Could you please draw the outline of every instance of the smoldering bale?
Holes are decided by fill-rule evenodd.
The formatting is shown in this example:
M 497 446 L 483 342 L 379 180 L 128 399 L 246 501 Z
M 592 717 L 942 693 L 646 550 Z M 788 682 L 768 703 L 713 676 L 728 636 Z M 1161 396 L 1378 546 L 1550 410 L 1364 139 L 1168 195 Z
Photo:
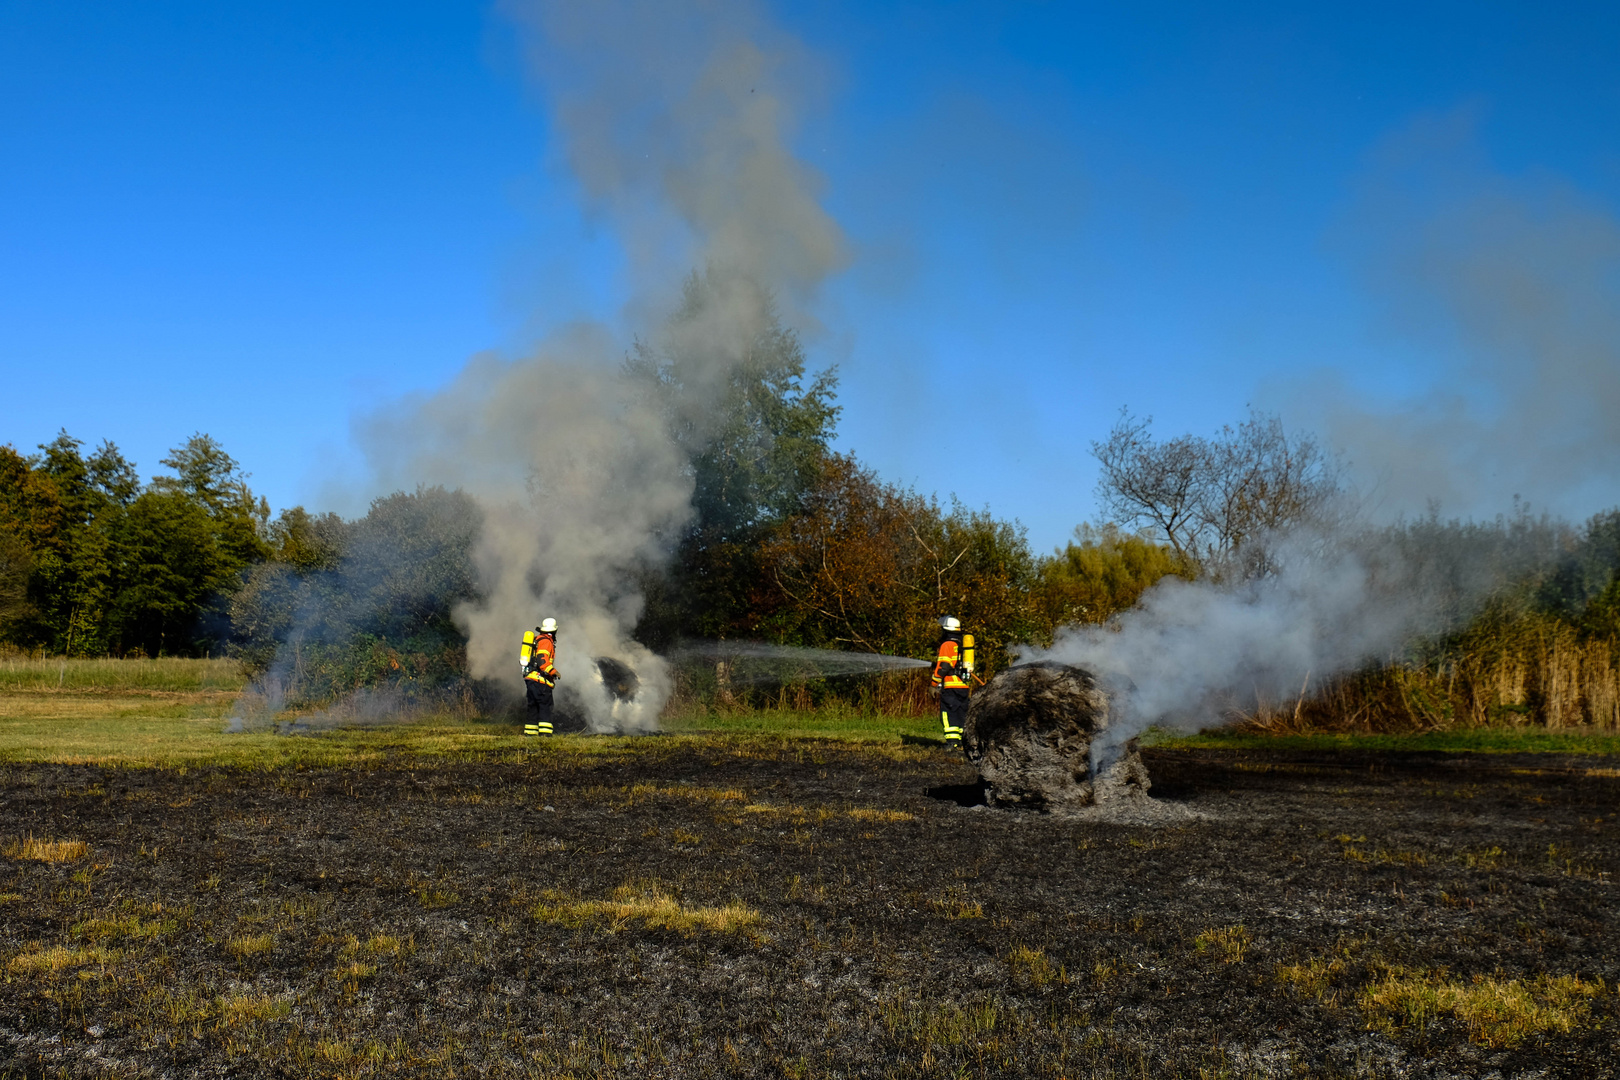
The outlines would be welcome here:
M 1093 746 L 1109 725 L 1109 697 L 1086 669 L 1050 661 L 1017 665 L 998 675 L 971 701 L 963 733 L 964 751 L 986 782 L 989 804 L 1047 810 L 1084 807 L 1120 794 L 1145 795 L 1149 782 L 1134 740 L 1127 742 L 1107 764 L 1103 777 L 1093 776 Z

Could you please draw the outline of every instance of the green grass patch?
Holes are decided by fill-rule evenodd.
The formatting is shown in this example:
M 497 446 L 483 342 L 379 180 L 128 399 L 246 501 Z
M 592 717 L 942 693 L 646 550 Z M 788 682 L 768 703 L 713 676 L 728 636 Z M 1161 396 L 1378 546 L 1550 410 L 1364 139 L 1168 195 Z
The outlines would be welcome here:
M 1151 729 L 1143 738 L 1143 745 L 1168 749 L 1290 750 L 1311 751 L 1362 750 L 1497 753 L 1544 753 L 1606 755 L 1620 755 L 1620 735 L 1607 732 L 1578 732 L 1508 727 L 1467 729 L 1413 734 L 1323 734 L 1274 736 L 1213 731 L 1190 736 Z
M 891 742 L 901 739 L 939 739 L 942 734 L 938 717 L 902 716 L 863 711 L 837 705 L 815 709 L 695 710 L 664 718 L 663 729 L 671 733 L 769 734 L 775 736 L 829 738 L 846 740 Z
M 289 717 L 242 732 L 226 731 L 237 693 L 223 688 L 233 662 L 200 660 L 116 661 L 68 661 L 70 673 L 78 666 L 78 685 L 58 689 L 38 684 L 45 667 L 61 661 L 0 661 L 0 673 L 9 672 L 13 689 L 0 688 L 0 761 L 175 767 L 202 765 L 260 768 L 348 765 L 404 754 L 438 757 L 641 753 L 651 749 L 644 738 L 564 736 L 549 740 L 522 740 L 519 720 L 428 715 L 392 723 L 287 732 Z M 744 750 L 795 742 L 855 743 L 903 754 L 931 752 L 940 740 L 935 717 L 898 716 L 834 705 L 816 709 L 689 709 L 665 719 L 663 737 L 653 741 L 700 739 Z M 1416 735 L 1340 735 L 1272 736 L 1216 732 L 1187 736 L 1150 730 L 1143 744 L 1167 748 L 1325 751 L 1366 750 L 1620 755 L 1620 735 L 1501 727 Z M 192 690 L 160 690 L 157 684 L 182 685 L 190 678 Z
M 523 749 L 515 724 L 424 720 L 368 728 L 334 729 L 302 734 L 278 734 L 268 731 L 228 733 L 225 716 L 178 717 L 119 710 L 116 716 L 24 717 L 0 716 L 0 762 L 41 762 L 125 766 L 181 767 L 194 764 L 245 767 L 327 766 L 361 763 L 401 753 L 451 756 Z
M 46 658 L 41 659 L 7 658 L 0 661 L 0 691 L 141 691 L 192 692 L 212 690 L 239 692 L 246 685 L 246 675 L 239 661 L 224 659 L 165 658 L 134 660 L 110 659 Z
M 776 752 L 784 741 L 884 744 L 901 753 L 930 752 L 922 733 L 932 734 L 927 721 L 833 712 L 693 713 L 672 723 L 663 737 L 565 735 L 546 740 L 522 739 L 520 720 L 428 716 L 360 727 L 334 727 L 288 733 L 287 723 L 239 732 L 226 731 L 233 697 L 217 692 L 163 695 L 0 692 L 0 762 L 179 768 L 203 765 L 252 768 L 350 766 L 401 755 L 444 758 L 605 755 L 648 752 L 659 746 L 695 739 L 730 747 L 739 752 Z M 919 736 L 920 747 L 903 746 L 901 736 Z

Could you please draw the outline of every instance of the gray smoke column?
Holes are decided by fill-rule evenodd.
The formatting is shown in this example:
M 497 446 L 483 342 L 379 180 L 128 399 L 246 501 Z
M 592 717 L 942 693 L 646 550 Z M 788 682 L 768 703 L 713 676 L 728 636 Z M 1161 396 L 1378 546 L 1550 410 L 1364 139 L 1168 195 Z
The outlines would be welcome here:
M 471 673 L 508 682 L 516 693 L 519 635 L 547 615 L 558 618 L 561 703 L 580 706 L 597 730 L 653 727 L 670 686 L 666 664 L 629 639 L 643 605 L 637 575 L 660 562 L 691 513 L 692 479 L 672 428 L 698 440 L 773 300 L 802 321 L 821 282 L 844 262 L 844 235 L 817 202 L 820 178 L 791 152 L 795 103 L 806 95 L 808 58 L 748 3 L 560 2 L 504 5 L 525 32 L 533 73 L 547 98 L 565 159 L 596 212 L 607 218 L 630 258 L 634 286 L 623 325 L 575 325 L 519 360 L 477 357 L 444 391 L 381 412 L 359 426 L 357 435 L 384 488 L 434 484 L 463 488 L 477 499 L 486 517 L 476 552 L 483 602 L 461 606 L 455 617 L 468 634 Z M 624 358 L 637 340 L 657 351 L 680 351 L 685 367 L 680 400 L 658 399 L 624 373 Z M 594 656 L 627 661 L 641 679 L 634 708 L 617 707 L 591 671 Z M 712 300 L 673 331 L 667 319 L 692 268 L 708 274 Z
M 742 0 L 669 3 L 658 0 L 559 1 L 503 4 L 504 9 L 532 32 L 528 39 L 531 67 L 548 95 L 556 125 L 565 136 L 564 157 L 594 207 L 615 222 L 638 279 L 634 318 L 655 321 L 672 305 L 681 280 L 690 269 L 707 267 L 766 286 L 787 304 L 790 317 L 802 320 L 820 284 L 848 258 L 843 233 L 818 202 L 822 178 L 795 155 L 791 143 L 799 108 L 818 97 L 822 79 L 816 60 L 795 40 L 771 23 L 758 5 Z M 733 314 L 745 322 L 755 314 L 744 309 Z

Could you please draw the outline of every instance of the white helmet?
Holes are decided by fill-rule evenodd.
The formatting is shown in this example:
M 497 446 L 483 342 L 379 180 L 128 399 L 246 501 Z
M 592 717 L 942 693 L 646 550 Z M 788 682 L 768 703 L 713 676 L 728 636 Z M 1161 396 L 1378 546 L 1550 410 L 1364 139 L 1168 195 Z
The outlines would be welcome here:
M 546 618 L 541 623 L 539 628 L 541 632 L 553 634 L 557 631 L 557 621 L 553 618 Z
M 941 618 L 940 623 L 942 629 L 949 632 L 959 631 L 961 628 L 961 622 L 954 616 L 946 616 Z

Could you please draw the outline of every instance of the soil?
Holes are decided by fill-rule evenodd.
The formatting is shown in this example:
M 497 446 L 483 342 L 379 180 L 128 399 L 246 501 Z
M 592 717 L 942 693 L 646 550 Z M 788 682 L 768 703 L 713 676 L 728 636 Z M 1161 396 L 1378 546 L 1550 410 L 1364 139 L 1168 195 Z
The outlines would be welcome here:
M 984 807 L 972 767 L 934 746 L 875 747 L 804 740 L 561 740 L 531 755 L 430 761 L 407 756 L 355 769 L 178 770 L 0 766 L 0 839 L 86 840 L 83 858 L 43 862 L 12 842 L 0 867 L 0 1076 L 1181 1076 L 1601 1077 L 1620 1059 L 1620 927 L 1615 911 L 1620 773 L 1612 759 L 1416 754 L 1143 751 L 1156 798 L 1176 824 L 1154 827 Z M 1546 976 L 1578 976 L 1589 991 L 1564 1018 L 1484 1027 L 1453 1010 L 1380 1011 L 1366 995 L 1389 978 L 1476 987 L 1475 976 L 1543 988 Z M 635 898 L 666 897 L 663 917 L 635 907 Z

